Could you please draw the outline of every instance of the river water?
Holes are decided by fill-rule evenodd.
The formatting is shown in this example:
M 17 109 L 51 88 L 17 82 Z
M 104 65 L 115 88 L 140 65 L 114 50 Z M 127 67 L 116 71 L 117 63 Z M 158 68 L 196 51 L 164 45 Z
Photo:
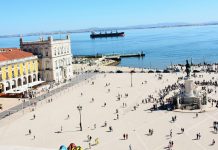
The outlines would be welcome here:
M 120 66 L 124 66 L 139 67 L 147 68 L 151 67 L 154 68 L 163 69 L 171 64 L 185 63 L 185 59 L 192 59 L 193 63 L 200 63 L 205 61 L 209 63 L 218 62 L 218 26 L 197 26 L 199 27 L 162 28 L 150 29 L 128 30 L 124 30 L 126 37 L 97 39 L 93 40 L 89 37 L 90 33 L 75 33 L 71 34 L 71 39 L 72 51 L 74 55 L 87 55 L 104 54 L 121 53 L 119 54 L 130 53 L 137 53 L 142 51 L 147 55 L 143 58 L 123 58 L 121 61 Z M 0 38 L 0 47 L 19 47 L 19 38 Z M 39 38 L 39 36 L 32 36 L 30 37 L 24 37 L 24 41 L 27 40 L 35 40 Z M 64 38 L 64 35 L 55 35 L 56 38 Z

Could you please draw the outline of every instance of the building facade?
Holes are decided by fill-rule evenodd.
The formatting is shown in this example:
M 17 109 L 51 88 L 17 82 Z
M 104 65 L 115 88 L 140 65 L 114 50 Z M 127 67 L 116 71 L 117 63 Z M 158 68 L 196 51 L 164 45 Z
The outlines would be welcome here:
M 39 81 L 38 74 L 38 58 L 31 53 L 26 52 L 19 50 L 21 49 L 7 48 L 0 48 L 0 93 L 18 93 L 24 91 L 25 91 L 30 87 L 38 84 L 38 79 Z
M 39 71 L 40 77 L 43 81 L 47 81 L 49 82 L 54 81 L 58 83 L 63 82 L 72 78 L 73 76 L 72 60 L 70 36 L 68 35 L 67 34 L 66 39 L 53 39 L 52 37 L 48 37 L 45 41 L 42 37 L 39 41 L 28 42 L 24 42 L 22 38 L 20 40 L 20 48 L 24 51 L 33 53 L 33 54 L 38 56 L 39 60 Z

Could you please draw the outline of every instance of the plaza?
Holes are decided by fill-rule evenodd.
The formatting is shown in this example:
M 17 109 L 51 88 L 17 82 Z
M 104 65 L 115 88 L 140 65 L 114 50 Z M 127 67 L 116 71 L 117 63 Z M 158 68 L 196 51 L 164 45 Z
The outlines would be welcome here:
M 131 85 L 131 77 L 130 73 L 123 73 L 119 74 L 113 73 L 107 74 L 98 74 L 71 87 L 56 94 L 44 101 L 38 102 L 35 111 L 30 112 L 26 109 L 26 113 L 19 112 L 8 117 L 0 121 L 0 145 L 6 149 L 11 150 L 9 145 L 24 147 L 41 149 L 58 149 L 62 144 L 67 146 L 71 143 L 79 145 L 84 149 L 89 149 L 89 143 L 91 143 L 91 149 L 98 150 L 109 150 L 114 149 L 129 150 L 131 145 L 132 150 L 154 150 L 169 149 L 169 140 L 174 142 L 172 149 L 182 150 L 187 149 L 197 150 L 198 149 L 212 149 L 214 150 L 218 148 L 217 144 L 211 145 L 213 139 L 217 140 L 217 135 L 213 128 L 213 122 L 218 120 L 218 111 L 216 107 L 212 106 L 204 113 L 199 113 L 197 118 L 195 112 L 179 112 L 163 110 L 151 111 L 151 109 L 155 103 L 154 99 L 158 96 L 159 90 L 163 89 L 167 86 L 176 83 L 178 78 L 184 75 L 183 73 L 162 74 L 162 79 L 158 79 L 158 74 L 140 73 L 134 73 L 132 76 L 132 88 Z M 204 74 L 205 79 L 209 79 L 213 77 L 218 77 L 218 74 Z M 80 115 L 77 106 L 82 106 L 81 117 L 82 131 L 80 131 Z M 150 102 L 142 103 L 142 100 L 148 99 L 150 94 L 153 98 Z M 216 98 L 218 95 L 214 92 L 208 96 Z M 201 133 L 201 139 L 196 139 L 196 133 Z M 128 139 L 123 139 L 123 134 L 128 134 Z M 176 121 L 172 122 L 171 118 L 176 115 Z M 153 134 L 149 135 L 149 129 L 153 129 Z M 92 136 L 92 140 L 88 141 L 87 136 Z M 99 144 L 95 145 L 95 139 L 98 139 Z M 184 133 L 181 133 L 181 128 L 184 128 Z M 31 134 L 27 134 L 30 128 Z M 108 130 L 111 125 L 112 131 Z M 52 102 L 47 101 L 52 98 Z M 107 126 L 105 127 L 105 122 L 106 120 Z M 35 119 L 32 118 L 35 114 Z

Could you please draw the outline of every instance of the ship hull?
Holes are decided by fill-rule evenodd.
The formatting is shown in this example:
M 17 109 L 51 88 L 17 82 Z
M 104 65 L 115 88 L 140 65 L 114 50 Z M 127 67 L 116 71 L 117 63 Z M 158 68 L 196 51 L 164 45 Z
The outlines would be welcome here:
M 92 34 L 91 33 L 90 38 L 94 39 L 95 38 L 101 38 L 114 37 L 121 37 L 125 36 L 124 32 L 120 32 L 118 33 L 108 33 L 100 34 L 102 33 L 98 34 Z

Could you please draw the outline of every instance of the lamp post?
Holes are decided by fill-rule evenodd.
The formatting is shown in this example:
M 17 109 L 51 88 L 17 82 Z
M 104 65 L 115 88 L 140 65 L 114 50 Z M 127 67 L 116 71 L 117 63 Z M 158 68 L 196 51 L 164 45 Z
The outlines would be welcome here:
M 78 105 L 80 106 L 77 106 L 78 112 L 79 110 L 80 118 L 80 124 L 79 122 L 80 127 L 80 131 L 82 131 L 82 127 L 81 116 L 82 106 Z

